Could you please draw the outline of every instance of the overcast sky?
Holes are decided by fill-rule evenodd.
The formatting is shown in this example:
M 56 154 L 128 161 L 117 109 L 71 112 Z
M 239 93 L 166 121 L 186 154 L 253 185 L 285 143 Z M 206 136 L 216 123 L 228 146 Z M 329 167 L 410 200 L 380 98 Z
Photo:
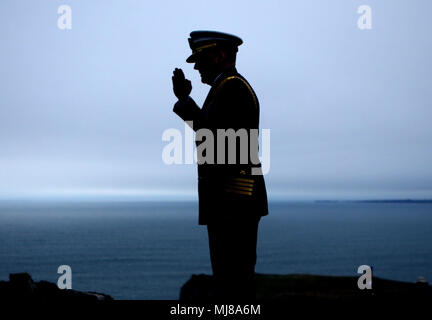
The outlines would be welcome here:
M 265 177 L 270 198 L 297 199 L 427 198 L 432 198 L 432 93 L 431 86 L 432 56 L 432 1 L 367 0 L 219 1 L 181 1 L 83 0 L 41 1 L 1 0 L 0 5 L 0 89 L 0 198 L 46 194 L 96 195 L 101 194 L 139 195 L 157 197 L 194 197 L 196 193 L 196 165 L 164 165 L 161 156 L 165 143 L 161 138 L 164 130 L 170 128 L 184 129 L 183 123 L 171 110 L 176 100 L 172 92 L 171 75 L 174 67 L 181 67 L 193 85 L 192 97 L 201 105 L 210 87 L 200 83 L 199 76 L 185 60 L 190 53 L 186 37 L 194 30 L 216 30 L 236 34 L 245 41 L 239 49 L 237 69 L 253 85 L 261 104 L 261 128 L 271 129 L 271 168 Z M 72 7 L 72 30 L 59 30 L 57 9 L 62 3 Z M 372 30 L 360 30 L 357 25 L 359 6 L 365 4 L 372 7 Z

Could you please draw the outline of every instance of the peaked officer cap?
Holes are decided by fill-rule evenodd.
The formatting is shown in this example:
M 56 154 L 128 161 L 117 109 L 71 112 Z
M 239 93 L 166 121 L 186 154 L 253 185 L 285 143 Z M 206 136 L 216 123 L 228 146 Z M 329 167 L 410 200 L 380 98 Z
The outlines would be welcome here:
M 190 38 L 188 38 L 190 48 L 192 49 L 192 54 L 187 58 L 186 62 L 191 63 L 195 62 L 200 53 L 207 49 L 218 47 L 231 48 L 237 51 L 237 47 L 243 43 L 242 39 L 236 36 L 231 34 L 214 31 L 194 31 L 190 33 Z

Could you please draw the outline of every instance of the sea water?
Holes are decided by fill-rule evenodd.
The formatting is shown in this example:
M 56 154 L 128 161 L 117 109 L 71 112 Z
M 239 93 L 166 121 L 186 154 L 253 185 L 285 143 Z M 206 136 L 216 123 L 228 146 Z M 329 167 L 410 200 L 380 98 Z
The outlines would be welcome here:
M 108 294 L 117 299 L 178 299 L 180 286 L 193 274 L 211 273 L 206 226 L 198 226 L 196 202 L 100 202 L 94 201 L 76 202 L 0 202 L 0 280 L 7 280 L 9 273 L 29 272 L 35 281 L 46 280 L 56 283 L 59 276 L 56 271 L 60 265 L 69 265 L 72 270 L 72 289 L 84 291 L 94 291 Z M 432 203 L 288 202 L 270 202 L 270 214 L 261 220 L 259 228 L 256 272 L 278 274 L 308 274 L 357 276 L 357 268 L 364 264 L 372 266 L 374 276 L 390 279 L 414 282 L 420 276 L 432 281 Z

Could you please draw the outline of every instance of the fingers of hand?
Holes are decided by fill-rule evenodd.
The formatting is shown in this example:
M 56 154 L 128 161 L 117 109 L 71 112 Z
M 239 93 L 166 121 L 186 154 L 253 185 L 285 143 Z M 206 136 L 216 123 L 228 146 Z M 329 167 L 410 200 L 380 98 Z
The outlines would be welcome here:
M 175 77 L 179 79 L 180 80 L 184 80 L 185 78 L 184 74 L 182 70 L 183 69 L 175 68 L 174 73 L 173 71 L 174 77 Z

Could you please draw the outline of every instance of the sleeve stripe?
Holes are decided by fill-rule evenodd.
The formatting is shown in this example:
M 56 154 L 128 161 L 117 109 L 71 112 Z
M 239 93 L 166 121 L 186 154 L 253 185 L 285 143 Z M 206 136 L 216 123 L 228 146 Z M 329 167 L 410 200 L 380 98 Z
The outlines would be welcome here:
M 245 187 L 233 185 L 227 185 L 227 188 L 232 189 L 247 191 L 251 191 L 252 193 L 253 189 L 252 187 Z
M 227 192 L 230 192 L 239 194 L 248 195 L 252 195 L 252 192 L 241 191 L 237 190 L 230 189 L 226 189 Z

